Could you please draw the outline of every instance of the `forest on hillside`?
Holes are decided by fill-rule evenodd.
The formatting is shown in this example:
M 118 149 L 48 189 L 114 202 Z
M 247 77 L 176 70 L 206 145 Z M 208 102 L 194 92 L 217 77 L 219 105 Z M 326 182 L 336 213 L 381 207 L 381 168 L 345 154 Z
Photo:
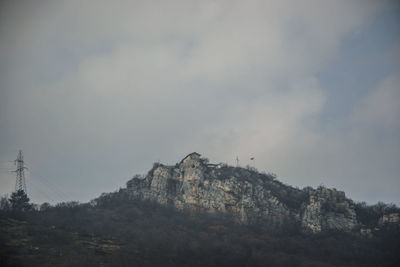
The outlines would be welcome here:
M 198 213 L 180 211 L 151 202 L 132 200 L 123 189 L 118 192 L 107 193 L 88 203 L 80 204 L 76 202 L 60 203 L 54 206 L 46 204 L 34 207 L 19 195 L 19 201 L 26 204 L 21 206 L 5 198 L 1 198 L 0 225 L 0 266 L 341 266 L 400 266 L 400 233 L 398 225 L 383 228 L 372 237 L 364 237 L 359 235 L 333 232 L 310 235 L 301 234 L 299 226 L 288 222 L 281 229 L 271 229 L 266 223 L 248 226 L 237 224 L 229 215 Z M 374 219 L 378 212 L 390 207 L 382 204 L 371 206 L 359 203 L 358 208 L 363 210 L 364 220 Z

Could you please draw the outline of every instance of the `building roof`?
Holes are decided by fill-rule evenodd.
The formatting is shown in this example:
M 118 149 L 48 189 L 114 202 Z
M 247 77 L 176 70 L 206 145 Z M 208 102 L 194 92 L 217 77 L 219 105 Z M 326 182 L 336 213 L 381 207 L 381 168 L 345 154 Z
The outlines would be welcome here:
M 189 154 L 183 158 L 180 162 L 181 163 L 187 158 L 191 156 L 196 156 L 200 157 L 202 155 L 196 152 L 193 152 Z
M 192 155 L 196 155 L 200 157 L 202 155 L 196 152 L 191 152 L 193 153 L 188 154 L 185 158 Z

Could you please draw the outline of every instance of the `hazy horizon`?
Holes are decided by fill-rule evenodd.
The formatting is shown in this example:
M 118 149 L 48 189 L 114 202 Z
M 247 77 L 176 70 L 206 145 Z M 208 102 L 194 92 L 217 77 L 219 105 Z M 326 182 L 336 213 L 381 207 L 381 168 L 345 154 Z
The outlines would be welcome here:
M 400 6 L 397 1 L 367 0 L 363 1 L 306 1 L 62 1 L 1 1 L 0 9 L 0 195 L 9 194 L 14 190 L 15 179 L 13 162 L 19 149 L 23 150 L 28 169 L 26 178 L 29 195 L 33 202 L 89 201 L 104 192 L 110 192 L 124 186 L 133 175 L 146 173 L 155 161 L 173 165 L 189 153 L 196 151 L 216 163 L 221 162 L 236 166 L 235 159 L 239 156 L 240 166 L 255 165 L 258 170 L 276 173 L 280 182 L 299 187 L 323 185 L 345 191 L 348 198 L 372 204 L 381 201 L 399 204 L 400 174 Z

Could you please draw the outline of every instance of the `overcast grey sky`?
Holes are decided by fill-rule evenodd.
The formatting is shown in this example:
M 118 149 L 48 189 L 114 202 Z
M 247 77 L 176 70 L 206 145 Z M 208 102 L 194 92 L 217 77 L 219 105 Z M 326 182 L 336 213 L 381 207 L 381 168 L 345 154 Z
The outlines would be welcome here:
M 233 164 L 237 155 L 244 167 L 254 156 L 257 169 L 276 173 L 281 181 L 299 187 L 324 185 L 346 191 L 350 198 L 374 203 L 379 200 L 400 204 L 400 7 L 397 1 L 368 0 L 302 1 L 28 1 L 9 1 L 0 3 L 0 195 L 9 193 L 14 189 L 15 175 L 9 172 L 19 149 L 23 149 L 29 169 L 27 176 L 28 194 L 37 203 L 73 200 L 88 201 L 102 193 L 116 190 L 135 174 L 147 172 L 156 160 L 169 165 L 177 162 L 190 152 L 197 151 L 212 161 Z

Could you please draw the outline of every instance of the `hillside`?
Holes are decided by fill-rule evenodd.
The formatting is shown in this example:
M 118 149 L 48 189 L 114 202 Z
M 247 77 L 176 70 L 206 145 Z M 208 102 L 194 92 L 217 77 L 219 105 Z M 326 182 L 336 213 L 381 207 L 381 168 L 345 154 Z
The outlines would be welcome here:
M 0 266 L 243 266 L 400 266 L 400 231 L 397 206 L 380 203 L 372 206 L 361 203 L 356 203 L 345 197 L 343 192 L 322 187 L 315 189 L 310 188 L 298 189 L 279 182 L 274 175 L 259 173 L 255 169 L 233 167 L 221 164 L 210 164 L 196 153 L 189 155 L 172 167 L 156 164 L 145 176 L 136 176 L 127 183 L 127 187 L 112 193 L 105 193 L 88 203 L 80 204 L 76 202 L 60 203 L 55 206 L 44 204 L 39 208 L 20 211 L 2 207 L 0 211 Z
M 273 228 L 279 228 L 288 222 L 299 227 L 304 233 L 317 233 L 325 231 L 358 232 L 372 231 L 378 224 L 378 219 L 368 228 L 357 213 L 355 203 L 346 197 L 344 192 L 322 187 L 315 189 L 308 187 L 302 190 L 281 183 L 272 175 L 259 172 L 253 168 L 232 167 L 225 164 L 209 164 L 207 159 L 202 158 L 199 153 L 191 153 L 174 166 L 167 166 L 156 163 L 146 176 L 137 176 L 127 182 L 127 192 L 132 198 L 137 199 L 154 201 L 163 205 L 171 205 L 179 210 L 188 209 L 194 211 L 202 211 L 212 213 L 223 213 L 231 214 L 237 222 L 244 224 L 264 223 Z M 385 215 L 394 217 L 392 222 L 398 224 L 400 220 L 399 212 L 394 208 L 391 215 L 389 209 Z

